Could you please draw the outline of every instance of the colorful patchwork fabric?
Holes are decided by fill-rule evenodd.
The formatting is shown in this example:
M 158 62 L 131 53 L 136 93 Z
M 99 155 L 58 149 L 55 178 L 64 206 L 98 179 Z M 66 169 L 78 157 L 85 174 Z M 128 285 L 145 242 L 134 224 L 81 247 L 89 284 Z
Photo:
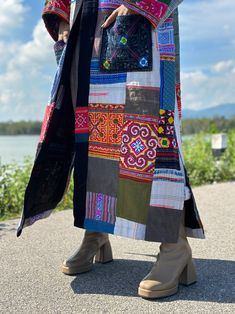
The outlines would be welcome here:
M 139 15 L 116 16 L 116 21 L 108 27 L 103 30 L 103 35 L 100 58 L 100 67 L 101 71 L 109 72 L 113 72 L 148 71 L 152 71 L 152 49 L 151 26 L 148 20 Z
M 147 241 L 175 243 L 177 240 L 184 207 L 187 237 L 204 238 L 203 228 L 184 164 L 180 130 L 181 123 L 180 57 L 177 5 L 183 0 L 96 0 L 82 1 L 82 10 L 80 0 L 71 0 L 70 23 L 75 23 L 71 30 L 70 39 L 64 46 L 59 40 L 54 46 L 58 65 L 43 123 L 36 158 L 25 199 L 25 209 L 18 231 L 19 236 L 23 227 L 48 216 L 62 198 L 67 189 L 72 167 L 74 180 L 73 203 L 74 226 L 98 232 L 105 232 Z M 46 3 L 43 15 L 46 26 L 56 41 L 60 19 L 69 20 L 69 1 L 51 0 Z M 119 16 L 106 30 L 101 27 L 106 17 L 122 3 L 135 11 L 135 15 Z

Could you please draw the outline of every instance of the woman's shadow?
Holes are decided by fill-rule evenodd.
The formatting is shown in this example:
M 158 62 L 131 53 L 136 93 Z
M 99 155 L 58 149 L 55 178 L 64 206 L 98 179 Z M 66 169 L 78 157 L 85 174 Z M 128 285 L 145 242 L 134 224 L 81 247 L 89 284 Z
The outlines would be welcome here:
M 141 261 L 137 260 L 115 259 L 113 262 L 105 264 L 95 264 L 93 270 L 87 273 L 77 275 L 71 283 L 71 286 L 75 294 L 98 294 L 137 297 L 137 290 L 139 283 L 150 270 L 153 264 L 152 262 Z M 187 287 L 180 285 L 177 295 L 165 298 L 158 299 L 158 302 L 167 302 L 177 300 L 188 300 L 223 303 L 235 303 L 235 275 L 235 262 L 223 260 L 201 259 L 194 259 L 198 280 L 195 284 Z

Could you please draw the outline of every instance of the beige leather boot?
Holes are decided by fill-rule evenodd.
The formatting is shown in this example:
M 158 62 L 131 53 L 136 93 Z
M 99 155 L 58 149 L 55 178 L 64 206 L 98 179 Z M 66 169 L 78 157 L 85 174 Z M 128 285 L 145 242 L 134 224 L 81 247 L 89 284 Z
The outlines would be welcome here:
M 62 272 L 69 275 L 72 275 L 85 272 L 92 270 L 94 260 L 94 256 L 96 262 L 105 263 L 109 262 L 113 260 L 112 251 L 108 235 L 107 233 L 91 232 L 86 230 L 82 243 L 80 247 L 73 255 L 63 262 L 62 268 Z
M 160 252 L 157 257 L 157 260 L 149 274 L 141 281 L 139 286 L 138 293 L 140 297 L 147 298 L 157 298 L 169 296 L 177 293 L 179 284 L 189 285 L 196 282 L 196 275 L 194 265 L 192 259 L 192 252 L 186 237 L 184 226 L 181 221 L 178 243 L 161 243 L 160 248 Z

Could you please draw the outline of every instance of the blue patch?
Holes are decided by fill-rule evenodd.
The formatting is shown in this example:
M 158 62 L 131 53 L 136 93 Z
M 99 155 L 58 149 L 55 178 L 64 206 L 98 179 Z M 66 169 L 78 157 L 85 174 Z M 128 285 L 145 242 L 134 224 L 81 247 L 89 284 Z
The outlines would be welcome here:
M 108 74 L 100 72 L 99 69 L 99 61 L 97 58 L 93 58 L 91 61 L 91 67 L 90 72 L 91 74 L 90 79 L 90 83 L 93 84 L 110 84 L 121 83 L 125 83 L 127 79 L 127 73 L 114 73 L 116 74 L 108 73 Z
M 175 78 L 176 73 L 175 70 L 175 62 L 173 61 L 169 61 L 161 60 L 160 63 L 160 75 L 161 79 L 160 86 L 160 109 L 173 110 L 175 109 L 175 96 L 176 98 L 175 83 L 176 85 Z
M 84 228 L 90 230 L 97 232 L 111 233 L 112 235 L 114 232 L 114 225 L 112 224 L 103 222 L 99 220 L 98 221 L 89 219 L 85 219 L 84 224 Z
M 75 142 L 78 143 L 84 142 L 88 142 L 89 138 L 89 134 L 87 133 L 81 133 L 79 134 L 75 134 Z

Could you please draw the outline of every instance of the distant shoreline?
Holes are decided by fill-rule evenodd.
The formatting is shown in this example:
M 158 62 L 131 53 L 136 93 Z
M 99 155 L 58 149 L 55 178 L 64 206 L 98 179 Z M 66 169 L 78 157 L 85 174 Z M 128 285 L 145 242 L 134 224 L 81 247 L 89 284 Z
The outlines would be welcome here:
M 235 129 L 235 115 L 228 119 L 221 116 L 211 118 L 192 118 L 182 119 L 182 135 L 192 135 L 201 132 L 212 134 L 210 133 L 216 133 L 227 132 L 232 129 Z M 42 123 L 42 121 L 25 121 L 24 120 L 15 122 L 13 121 L 0 122 L 0 136 L 7 136 L 28 135 L 40 135 Z
M 23 134 L 0 134 L 0 136 L 4 137 L 5 136 L 15 137 L 16 136 L 38 136 L 41 134 L 39 133 L 25 134 L 21 133 Z

